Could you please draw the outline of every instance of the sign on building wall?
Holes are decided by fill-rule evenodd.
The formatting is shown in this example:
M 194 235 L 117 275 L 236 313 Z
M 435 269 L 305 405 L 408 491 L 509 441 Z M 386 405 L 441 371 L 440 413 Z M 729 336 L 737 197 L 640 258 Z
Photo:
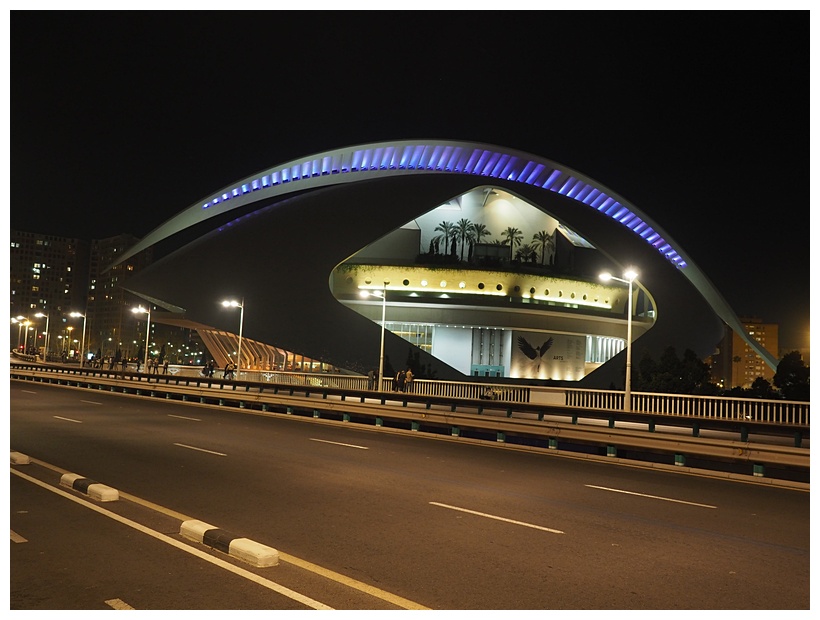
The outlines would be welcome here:
M 510 376 L 515 378 L 569 380 L 579 380 L 584 377 L 585 357 L 585 337 L 544 332 L 512 331 L 512 342 Z

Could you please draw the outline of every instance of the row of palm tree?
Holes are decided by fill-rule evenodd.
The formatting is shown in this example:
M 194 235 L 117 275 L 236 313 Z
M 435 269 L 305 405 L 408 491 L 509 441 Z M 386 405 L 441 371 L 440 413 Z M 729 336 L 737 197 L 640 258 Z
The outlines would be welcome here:
M 483 242 L 484 238 L 493 236 L 484 224 L 472 222 L 464 217 L 454 224 L 443 220 L 433 231 L 441 233 L 431 240 L 431 252 L 433 247 L 438 248 L 440 243 L 444 242 L 444 255 L 455 254 L 460 241 L 460 260 L 464 260 L 465 249 L 468 249 L 468 257 L 472 255 L 472 251 L 475 244 Z M 554 237 L 544 229 L 533 235 L 531 242 L 523 247 L 519 252 L 518 256 L 527 256 L 540 249 L 541 263 L 546 265 L 546 256 L 554 249 Z M 512 260 L 515 248 L 521 246 L 524 236 L 522 231 L 514 227 L 509 227 L 499 234 L 506 239 L 501 240 L 497 239 L 490 242 L 495 245 L 510 245 L 510 260 Z

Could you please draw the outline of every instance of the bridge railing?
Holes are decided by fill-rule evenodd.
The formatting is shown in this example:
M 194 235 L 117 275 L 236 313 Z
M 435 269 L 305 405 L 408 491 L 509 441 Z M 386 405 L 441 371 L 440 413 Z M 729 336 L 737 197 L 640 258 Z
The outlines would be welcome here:
M 810 402 L 695 395 L 631 392 L 631 412 L 670 416 L 692 416 L 718 420 L 739 420 L 803 426 L 810 426 Z M 409 391 L 416 395 L 438 397 L 493 400 L 521 403 L 532 403 L 574 407 L 581 407 L 614 412 L 624 411 L 624 391 L 537 386 L 519 386 L 507 384 L 480 383 L 415 379 Z M 237 380 L 303 386 L 326 387 L 345 390 L 368 390 L 368 380 L 366 376 L 272 371 L 243 370 L 235 376 Z M 168 373 L 178 377 L 201 377 L 201 367 L 171 366 Z M 55 372 L 94 372 L 94 368 L 71 366 L 50 366 Z M 384 378 L 381 391 L 393 392 L 393 378 Z M 222 378 L 222 370 L 217 370 L 214 378 Z M 132 372 L 136 369 L 133 364 L 126 369 Z

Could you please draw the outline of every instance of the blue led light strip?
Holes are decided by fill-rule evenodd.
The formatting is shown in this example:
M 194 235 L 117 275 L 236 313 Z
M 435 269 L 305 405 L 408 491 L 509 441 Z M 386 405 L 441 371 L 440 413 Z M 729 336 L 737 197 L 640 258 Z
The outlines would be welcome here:
M 551 191 L 584 204 L 608 216 L 638 235 L 677 267 L 686 268 L 686 262 L 661 236 L 628 208 L 596 187 L 559 169 L 551 169 L 543 163 L 527 160 L 511 154 L 478 148 L 466 149 L 460 146 L 436 145 L 417 145 L 389 146 L 381 145 L 376 148 L 365 148 L 341 155 L 325 156 L 309 159 L 274 170 L 259 178 L 248 181 L 205 202 L 201 208 L 206 209 L 240 196 L 273 186 L 326 175 L 384 171 L 409 170 L 469 174 L 525 184 Z

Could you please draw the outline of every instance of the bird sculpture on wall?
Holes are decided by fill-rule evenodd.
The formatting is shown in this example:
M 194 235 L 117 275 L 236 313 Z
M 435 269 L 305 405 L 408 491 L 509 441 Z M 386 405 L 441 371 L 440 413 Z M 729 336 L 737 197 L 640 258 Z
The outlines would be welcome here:
M 522 336 L 518 336 L 518 347 L 525 356 L 534 362 L 533 370 L 536 375 L 539 372 L 541 359 L 546 351 L 550 349 L 554 341 L 552 336 L 541 345 L 535 348 Z

